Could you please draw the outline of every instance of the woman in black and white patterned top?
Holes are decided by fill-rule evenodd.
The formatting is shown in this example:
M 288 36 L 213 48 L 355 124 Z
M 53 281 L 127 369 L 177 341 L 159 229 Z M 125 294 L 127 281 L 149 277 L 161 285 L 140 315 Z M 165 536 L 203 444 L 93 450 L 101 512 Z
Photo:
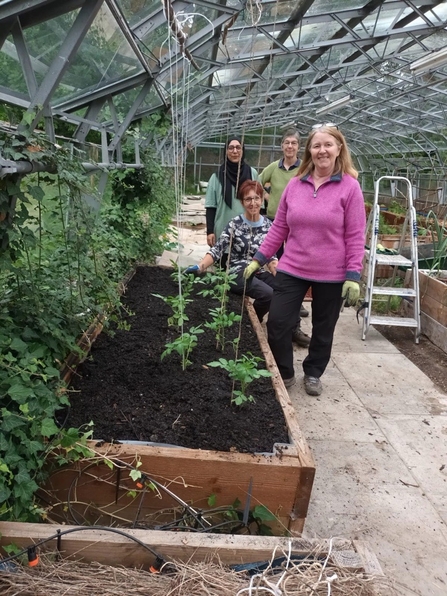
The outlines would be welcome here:
M 246 284 L 245 294 L 254 299 L 254 308 L 260 321 L 269 310 L 271 298 L 273 294 L 274 278 L 276 271 L 277 260 L 274 256 L 265 264 L 268 270 L 262 269 L 246 282 L 243 277 L 243 272 L 263 241 L 272 224 L 270 220 L 260 214 L 263 201 L 264 189 L 259 182 L 252 180 L 247 180 L 240 186 L 237 197 L 241 202 L 244 209 L 244 213 L 233 218 L 226 226 L 217 242 L 207 253 L 200 263 L 186 269 L 186 273 L 201 273 L 214 263 L 218 261 L 225 252 L 229 252 L 229 272 L 236 274 L 236 278 L 231 284 L 231 291 L 242 296 Z

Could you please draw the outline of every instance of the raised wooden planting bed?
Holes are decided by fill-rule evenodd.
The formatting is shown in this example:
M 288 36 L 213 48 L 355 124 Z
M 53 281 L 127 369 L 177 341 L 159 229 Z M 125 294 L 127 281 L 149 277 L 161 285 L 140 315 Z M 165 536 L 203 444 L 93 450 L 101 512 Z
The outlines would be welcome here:
M 386 248 L 394 249 L 398 249 L 401 238 L 401 234 L 378 234 L 378 240 L 379 244 L 382 244 Z M 428 244 L 432 241 L 430 235 L 423 236 L 417 236 L 417 245 L 423 245 Z M 411 237 L 408 233 L 404 239 L 403 247 L 411 247 Z
M 252 510 L 261 504 L 276 516 L 277 522 L 267 522 L 275 533 L 283 534 L 288 530 L 302 532 L 308 508 L 315 471 L 312 455 L 299 427 L 297 417 L 270 350 L 263 330 L 250 303 L 246 300 L 246 307 L 251 324 L 256 333 L 268 369 L 272 374 L 272 388 L 286 421 L 289 442 L 275 444 L 270 453 L 245 453 L 196 449 L 137 441 L 114 443 L 88 442 L 96 457 L 55 471 L 40 492 L 43 502 L 52 506 L 49 516 L 52 522 L 106 525 L 127 525 L 130 519 L 135 527 L 153 527 L 171 522 L 187 505 L 196 511 L 209 509 L 211 500 L 216 507 L 231 507 L 238 499 L 241 509 Z M 154 490 L 151 480 L 168 488 L 175 496 L 170 495 L 160 487 Z M 250 406 L 240 411 L 240 416 L 250 416 Z M 135 476 L 136 470 L 144 475 L 142 479 Z
M 447 271 L 432 272 L 431 275 L 429 270 L 419 270 L 420 297 L 421 311 L 425 313 L 442 325 L 447 327 Z
M 421 315 L 421 330 L 433 343 L 447 353 L 447 271 L 445 270 L 430 273 L 430 270 L 419 270 L 420 303 Z M 410 279 L 406 281 L 410 283 Z

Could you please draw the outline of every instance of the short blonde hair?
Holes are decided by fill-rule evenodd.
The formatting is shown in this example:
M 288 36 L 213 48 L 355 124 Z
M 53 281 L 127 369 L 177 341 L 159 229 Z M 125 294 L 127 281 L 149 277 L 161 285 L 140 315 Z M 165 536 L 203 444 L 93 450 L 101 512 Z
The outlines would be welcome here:
M 312 172 L 314 168 L 310 150 L 315 134 L 320 132 L 327 133 L 334 137 L 337 144 L 340 148 L 340 153 L 337 157 L 333 174 L 348 174 L 357 179 L 358 177 L 358 173 L 353 164 L 351 155 L 344 136 L 335 126 L 322 126 L 310 131 L 304 150 L 304 153 L 302 161 L 298 169 L 297 176 L 301 177 Z

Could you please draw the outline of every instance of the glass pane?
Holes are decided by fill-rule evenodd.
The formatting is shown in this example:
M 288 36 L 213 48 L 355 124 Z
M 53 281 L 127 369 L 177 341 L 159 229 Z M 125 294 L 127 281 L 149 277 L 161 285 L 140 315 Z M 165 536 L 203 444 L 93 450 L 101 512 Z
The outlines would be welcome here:
M 68 32 L 72 26 L 77 16 L 79 11 L 73 11 L 68 13 L 23 30 L 23 35 L 31 58 L 31 62 L 38 85 L 42 83 L 53 61 L 58 55 L 61 46 Z
M 89 92 L 114 82 L 119 81 L 143 71 L 143 68 L 118 26 L 107 6 L 103 5 L 83 41 L 75 57 L 72 61 L 54 95 L 53 101 L 68 100 L 88 91 Z
M 154 12 L 160 10 L 160 0 L 118 0 L 118 3 L 124 16 L 131 27 L 137 25 Z
M 332 12 L 337 13 L 343 11 L 363 8 L 366 2 L 361 0 L 315 0 L 310 7 L 306 13 L 306 16 L 313 16 L 319 14 Z
M 3 45 L 0 52 L 0 71 L 1 75 L 0 84 L 5 87 L 18 92 L 25 93 L 28 97 L 28 92 L 26 83 L 24 79 L 21 66 L 13 40 L 10 35 Z
M 262 2 L 262 13 L 258 24 L 273 23 L 281 23 L 288 20 L 293 12 L 297 9 L 297 1 L 281 0 L 272 0 L 274 1 Z

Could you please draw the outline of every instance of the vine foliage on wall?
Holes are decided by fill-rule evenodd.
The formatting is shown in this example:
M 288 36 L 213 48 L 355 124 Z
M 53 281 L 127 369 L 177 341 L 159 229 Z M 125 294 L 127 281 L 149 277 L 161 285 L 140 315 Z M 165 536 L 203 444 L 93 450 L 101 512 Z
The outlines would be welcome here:
M 95 194 L 95 176 L 87 176 L 82 165 L 85 156 L 70 143 L 61 147 L 50 143 L 41 133 L 27 129 L 25 122 L 16 135 L 0 135 L 0 155 L 5 159 L 43 163 L 48 171 L 23 176 L 6 174 L 0 181 L 0 502 L 0 520 L 36 521 L 45 517 L 45 510 L 35 504 L 34 494 L 49 470 L 49 461 L 62 463 L 88 454 L 87 441 L 92 429 L 69 429 L 57 421 L 57 411 L 69 404 L 65 387 L 60 377 L 59 367 L 69 353 L 77 350 L 76 341 L 96 317 L 119 312 L 119 282 L 137 261 L 150 262 L 161 251 L 175 206 L 174 193 L 167 175 L 150 152 L 142 157 L 146 166 L 143 170 L 126 170 L 115 172 L 98 209 L 91 209 L 84 197 Z

